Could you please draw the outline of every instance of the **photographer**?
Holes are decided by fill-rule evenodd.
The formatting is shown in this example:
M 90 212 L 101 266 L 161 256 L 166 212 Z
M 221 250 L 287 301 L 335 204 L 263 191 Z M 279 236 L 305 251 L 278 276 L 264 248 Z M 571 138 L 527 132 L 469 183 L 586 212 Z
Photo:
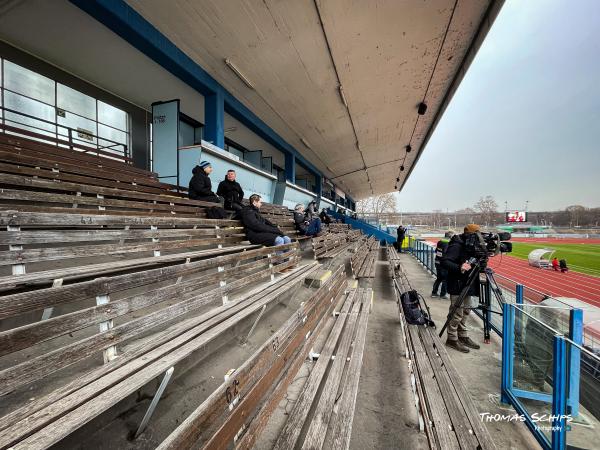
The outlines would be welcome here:
M 479 234 L 480 228 L 477 224 L 470 224 L 465 226 L 463 234 L 453 236 L 449 243 L 441 262 L 441 267 L 447 271 L 447 290 L 450 295 L 450 299 L 449 316 L 452 312 L 453 307 L 458 300 L 461 292 L 467 282 L 472 266 L 467 262 L 470 256 L 474 256 L 468 253 L 465 242 L 473 236 L 469 235 L 477 234 L 482 242 L 483 240 Z M 447 346 L 464 353 L 469 353 L 469 348 L 478 349 L 481 347 L 468 337 L 466 322 L 470 309 L 463 306 L 465 302 L 459 307 L 458 307 L 450 319 L 447 330 Z M 479 297 L 479 283 L 474 283 L 470 291 L 467 295 Z

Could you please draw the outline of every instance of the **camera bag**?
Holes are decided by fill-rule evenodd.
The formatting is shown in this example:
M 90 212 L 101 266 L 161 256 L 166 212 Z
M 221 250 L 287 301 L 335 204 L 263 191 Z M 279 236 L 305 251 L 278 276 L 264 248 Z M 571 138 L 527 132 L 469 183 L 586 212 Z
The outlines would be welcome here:
M 401 294 L 400 299 L 401 304 L 404 315 L 408 324 L 421 325 L 427 325 L 435 328 L 435 323 L 430 318 L 429 310 L 423 297 L 415 290 L 411 290 Z M 427 308 L 427 312 L 423 310 L 421 303 L 421 299 Z

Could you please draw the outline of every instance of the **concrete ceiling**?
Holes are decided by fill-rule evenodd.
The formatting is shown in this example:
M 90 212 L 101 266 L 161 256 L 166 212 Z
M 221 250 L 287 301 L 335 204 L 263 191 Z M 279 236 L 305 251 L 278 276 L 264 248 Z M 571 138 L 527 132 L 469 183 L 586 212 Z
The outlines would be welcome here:
M 228 0 L 171 0 L 128 0 L 128 3 L 315 165 L 357 199 L 376 194 L 390 192 L 403 185 L 423 146 L 456 86 L 453 80 L 460 77 L 467 52 L 475 41 L 484 17 L 491 24 L 488 9 L 500 9 L 489 0 Z M 248 87 L 224 64 L 227 57 L 251 82 L 255 89 Z M 428 105 L 427 114 L 418 117 L 417 106 L 422 100 Z M 404 147 L 410 143 L 413 151 L 407 154 Z M 341 85 L 347 103 L 346 107 L 340 94 Z

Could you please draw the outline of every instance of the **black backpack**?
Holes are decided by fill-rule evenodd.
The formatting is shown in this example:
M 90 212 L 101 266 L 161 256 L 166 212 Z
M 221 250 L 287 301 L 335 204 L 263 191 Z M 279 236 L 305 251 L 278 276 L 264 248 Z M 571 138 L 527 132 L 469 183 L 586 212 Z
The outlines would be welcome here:
M 228 216 L 226 212 L 223 208 L 216 206 L 212 207 L 209 207 L 206 212 L 207 216 L 207 218 L 212 219 L 224 219 Z
M 401 304 L 404 315 L 408 324 L 423 325 L 431 326 L 435 328 L 435 323 L 430 318 L 429 309 L 423 297 L 415 290 L 411 290 L 401 294 L 400 299 Z M 425 312 L 421 306 L 420 300 L 422 299 L 428 312 Z

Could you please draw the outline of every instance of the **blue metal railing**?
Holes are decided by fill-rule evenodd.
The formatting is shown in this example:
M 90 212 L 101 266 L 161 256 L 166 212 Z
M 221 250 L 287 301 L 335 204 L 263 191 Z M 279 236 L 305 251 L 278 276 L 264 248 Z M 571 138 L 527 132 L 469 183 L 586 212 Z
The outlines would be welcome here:
M 343 220 L 343 222 L 350 225 L 354 229 L 362 230 L 365 235 L 369 236 L 373 236 L 380 241 L 384 241 L 389 244 L 391 244 L 396 241 L 396 237 L 382 230 L 377 227 L 359 219 L 353 219 L 348 216 L 335 212 L 328 213 L 334 218 L 339 220 Z

